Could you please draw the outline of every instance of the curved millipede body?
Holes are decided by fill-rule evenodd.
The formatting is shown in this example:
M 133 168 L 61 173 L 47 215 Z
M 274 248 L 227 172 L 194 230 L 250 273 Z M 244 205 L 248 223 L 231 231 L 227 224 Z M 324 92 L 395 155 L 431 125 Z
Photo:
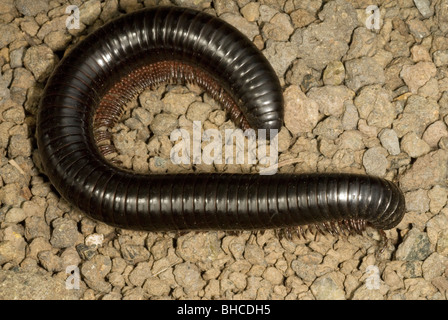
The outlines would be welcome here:
M 403 194 L 393 183 L 380 178 L 351 174 L 280 174 L 272 175 L 236 174 L 180 174 L 174 175 L 138 174 L 122 169 L 108 162 L 104 156 L 114 150 L 108 130 L 118 121 L 127 102 L 142 90 L 164 83 L 195 83 L 204 89 L 226 109 L 236 124 L 243 128 L 280 129 L 283 119 L 283 103 L 282 90 L 274 71 L 266 59 L 248 39 L 232 26 L 213 16 L 189 9 L 173 7 L 159 7 L 129 14 L 107 24 L 90 35 L 68 53 L 48 81 L 39 109 L 37 128 L 37 140 L 43 166 L 51 182 L 63 197 L 93 218 L 117 227 L 152 231 L 175 230 L 252 230 L 313 225 L 322 230 L 338 232 L 342 230 L 361 231 L 368 225 L 378 229 L 388 229 L 397 225 L 402 219 L 405 209 Z

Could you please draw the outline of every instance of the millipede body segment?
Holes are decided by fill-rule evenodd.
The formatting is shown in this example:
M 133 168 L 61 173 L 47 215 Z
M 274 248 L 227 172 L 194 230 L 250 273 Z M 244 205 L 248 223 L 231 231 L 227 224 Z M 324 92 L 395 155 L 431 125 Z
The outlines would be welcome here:
M 333 232 L 346 231 L 362 231 L 368 225 L 381 230 L 395 227 L 401 220 L 405 211 L 404 197 L 396 185 L 391 182 L 380 178 L 354 174 L 292 174 L 260 175 L 250 174 L 198 173 L 169 175 L 151 174 L 138 174 L 119 168 L 106 160 L 104 156 L 115 150 L 112 144 L 106 142 L 112 138 L 107 129 L 117 123 L 127 102 L 143 90 L 165 83 L 194 83 L 205 90 L 225 108 L 233 121 L 243 129 L 280 129 L 283 121 L 283 102 L 282 89 L 274 71 L 264 56 L 248 39 L 232 26 L 213 16 L 190 9 L 174 7 L 159 7 L 134 12 L 111 22 L 91 34 L 74 48 L 61 62 L 48 81 L 39 109 L 37 125 L 37 141 L 44 169 L 50 180 L 61 195 L 91 217 L 117 227 L 151 231 L 188 230 L 255 230 L 275 228 L 296 228 L 302 233 L 301 226 L 313 225 L 319 230 Z

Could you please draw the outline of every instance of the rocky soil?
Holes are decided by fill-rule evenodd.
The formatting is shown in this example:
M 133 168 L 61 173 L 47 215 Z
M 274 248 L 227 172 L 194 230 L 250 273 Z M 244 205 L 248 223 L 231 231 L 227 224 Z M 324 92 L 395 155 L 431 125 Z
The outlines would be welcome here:
M 448 0 L 329 1 L 315 0 L 263 0 L 257 3 L 246 0 L 91 0 L 87 1 L 39 0 L 2 0 L 0 7 L 0 299 L 272 299 L 285 300 L 308 299 L 447 299 L 448 295 L 448 129 Z M 386 231 L 389 242 L 382 253 L 379 232 L 370 229 L 360 236 L 308 235 L 308 239 L 282 238 L 274 231 L 234 234 L 222 232 L 186 233 L 147 233 L 116 229 L 90 219 L 59 196 L 42 171 L 34 134 L 38 104 L 47 79 L 65 52 L 86 35 L 117 16 L 143 8 L 163 4 L 171 4 L 196 8 L 218 16 L 236 27 L 249 37 L 271 62 L 284 88 L 286 116 L 278 141 L 280 172 L 355 172 L 371 174 L 397 181 L 405 194 L 408 212 L 397 228 Z M 169 159 L 174 144 L 169 134 L 178 127 L 193 131 L 193 121 L 201 121 L 202 130 L 235 128 L 217 104 L 195 86 L 165 86 L 144 92 L 131 103 L 122 120 L 113 130 L 118 159 L 123 166 L 139 172 L 185 172 L 194 169 L 198 171 L 257 172 L 262 165 L 235 165 L 215 164 L 175 165 Z M 68 5 L 79 7 L 79 27 L 67 29 Z

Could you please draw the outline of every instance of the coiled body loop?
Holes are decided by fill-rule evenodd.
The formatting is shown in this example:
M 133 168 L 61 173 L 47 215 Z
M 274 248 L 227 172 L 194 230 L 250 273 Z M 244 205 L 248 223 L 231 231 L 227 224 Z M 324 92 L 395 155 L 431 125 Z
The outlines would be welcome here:
M 216 174 L 189 174 L 179 175 L 137 174 L 112 166 L 103 156 L 113 147 L 100 148 L 97 143 L 108 135 L 98 128 L 114 126 L 126 102 L 134 95 L 144 89 L 164 82 L 181 83 L 195 82 L 224 106 L 234 121 L 243 128 L 280 129 L 283 119 L 283 103 L 282 90 L 274 71 L 266 59 L 248 39 L 232 26 L 215 17 L 189 9 L 170 7 L 159 7 L 129 14 L 107 24 L 90 35 L 73 49 L 62 61 L 48 81 L 39 109 L 37 128 L 37 141 L 44 168 L 52 183 L 62 196 L 93 218 L 118 227 L 141 230 L 233 230 L 283 228 L 310 224 L 321 225 L 330 230 L 337 225 L 361 231 L 367 224 L 379 229 L 393 228 L 400 221 L 405 211 L 403 195 L 395 185 L 383 179 L 359 175 L 339 174 L 306 174 L 302 175 L 278 174 L 273 176 Z

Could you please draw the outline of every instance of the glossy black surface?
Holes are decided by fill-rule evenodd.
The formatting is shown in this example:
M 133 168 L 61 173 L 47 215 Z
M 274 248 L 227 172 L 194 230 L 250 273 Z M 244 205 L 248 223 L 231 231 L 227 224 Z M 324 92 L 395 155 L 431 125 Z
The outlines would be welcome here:
M 346 220 L 363 220 L 379 229 L 389 229 L 399 223 L 405 211 L 403 195 L 395 185 L 386 180 L 358 175 L 336 174 L 313 174 L 309 175 L 279 174 L 271 176 L 218 174 L 152 175 L 135 174 L 112 166 L 100 154 L 93 139 L 92 118 L 102 96 L 121 78 L 137 68 L 150 63 L 167 60 L 182 60 L 206 70 L 238 101 L 243 113 L 253 128 L 280 129 L 283 119 L 283 103 L 282 90 L 274 71 L 265 58 L 248 39 L 233 27 L 219 19 L 193 10 L 173 7 L 162 7 L 135 12 L 111 22 L 87 37 L 64 58 L 49 80 L 40 105 L 37 126 L 38 146 L 45 171 L 52 183 L 63 197 L 93 218 L 118 227 L 142 230 L 231 230 L 281 228 Z

